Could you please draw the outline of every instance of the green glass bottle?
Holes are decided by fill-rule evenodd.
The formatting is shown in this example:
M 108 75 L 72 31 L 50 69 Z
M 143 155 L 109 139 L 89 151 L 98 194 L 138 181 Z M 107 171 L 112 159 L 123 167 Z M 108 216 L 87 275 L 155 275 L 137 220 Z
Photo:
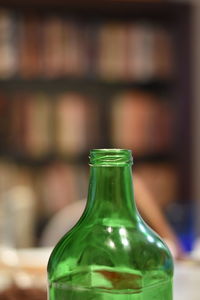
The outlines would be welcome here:
M 48 273 L 49 287 L 48 296 L 50 300 L 126 300 L 172 300 L 173 260 L 167 247 L 157 234 L 150 229 L 142 219 L 137 210 L 134 202 L 132 178 L 132 156 L 131 151 L 118 149 L 97 149 L 90 152 L 90 179 L 87 205 L 83 214 L 78 222 L 61 240 L 54 249 L 50 257 L 48 265 Z

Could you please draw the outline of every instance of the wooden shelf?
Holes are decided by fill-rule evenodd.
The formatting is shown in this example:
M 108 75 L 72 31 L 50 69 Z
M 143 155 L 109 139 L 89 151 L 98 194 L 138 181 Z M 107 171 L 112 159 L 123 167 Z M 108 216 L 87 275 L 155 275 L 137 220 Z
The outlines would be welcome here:
M 167 89 L 173 85 L 173 81 L 166 79 L 153 79 L 140 81 L 130 80 L 106 80 L 94 78 L 80 77 L 62 77 L 53 79 L 43 78 L 25 79 L 17 78 L 5 79 L 0 79 L 0 90 L 8 92 L 10 91 L 23 89 L 23 91 L 34 90 L 55 91 L 70 90 L 83 91 L 100 90 L 98 89 L 104 90 L 104 89 L 112 91 L 113 90 L 121 90 L 129 88 L 133 88 L 145 90 L 150 91 L 167 91 Z
M 53 154 L 47 154 L 43 156 L 37 158 L 31 157 L 27 155 L 12 153 L 10 155 L 3 153 L 0 154 L 1 161 L 2 160 L 10 161 L 21 165 L 33 167 L 42 167 L 51 163 L 55 161 L 60 161 L 64 163 L 71 164 L 87 166 L 89 162 L 88 156 L 88 152 L 86 152 L 79 155 L 73 157 L 71 156 L 64 156 L 52 153 Z M 162 152 L 158 153 L 154 153 L 142 155 L 136 155 L 133 157 L 134 161 L 137 165 L 141 163 L 170 163 L 174 160 L 174 156 L 172 152 Z
M 132 0 L 77 0 L 28 0 L 30 1 L 22 0 L 1 0 L 0 7 L 10 8 L 16 11 L 24 11 L 32 13 L 52 14 L 58 13 L 61 15 L 67 15 L 71 17 L 77 16 L 81 19 L 96 21 L 106 19 L 110 21 L 114 19 L 126 21 L 135 20 L 144 20 L 162 24 L 171 27 L 169 26 L 175 27 L 181 18 L 184 20 L 187 16 L 189 11 L 191 11 L 191 7 L 189 3 L 176 3 L 169 1 L 166 2 L 161 0 L 155 1 L 147 0 L 145 1 L 141 0 L 136 1 Z
M 123 14 L 135 16 L 152 16 L 158 17 L 159 14 L 160 17 L 167 16 L 173 17 L 181 7 L 181 10 L 185 9 L 186 11 L 189 7 L 189 4 L 183 3 L 176 3 L 169 1 L 154 1 L 148 0 L 144 1 L 124 0 L 101 0 L 96 1 L 92 0 L 57 0 L 29 0 L 28 2 L 25 0 L 1 0 L 1 6 L 6 6 L 14 8 L 21 8 L 23 7 L 28 9 L 39 8 L 44 8 L 48 9 L 55 8 L 66 8 L 71 10 L 69 11 L 79 12 L 83 12 L 87 14 L 93 12 L 99 12 L 101 15 L 105 13 L 111 15 L 118 14 L 123 15 Z

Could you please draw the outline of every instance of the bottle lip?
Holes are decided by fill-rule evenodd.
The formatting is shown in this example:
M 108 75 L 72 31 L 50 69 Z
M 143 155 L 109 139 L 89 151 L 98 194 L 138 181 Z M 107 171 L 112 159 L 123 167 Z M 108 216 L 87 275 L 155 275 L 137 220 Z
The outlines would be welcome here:
M 90 156 L 89 154 L 90 161 L 89 165 L 92 166 L 118 166 L 122 166 L 134 164 L 133 163 L 132 151 L 127 149 L 107 148 L 104 149 L 92 149 L 90 152 Z

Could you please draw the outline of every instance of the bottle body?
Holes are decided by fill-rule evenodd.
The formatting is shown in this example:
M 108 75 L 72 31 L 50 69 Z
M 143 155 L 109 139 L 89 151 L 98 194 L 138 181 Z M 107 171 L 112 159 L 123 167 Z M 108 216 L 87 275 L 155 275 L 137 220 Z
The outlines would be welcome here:
M 71 232 L 70 236 L 66 236 L 68 242 L 64 239 L 57 247 L 56 253 L 54 257 L 60 265 L 58 269 L 55 261 L 51 263 L 53 268 L 54 262 L 57 274 L 50 278 L 49 287 L 49 300 L 71 299 L 75 300 L 88 299 L 96 299 L 107 300 L 112 299 L 157 300 L 172 300 L 172 272 L 171 259 L 165 248 L 165 246 L 161 240 L 150 233 L 142 234 L 138 230 L 139 228 L 130 227 L 126 224 L 122 225 L 101 223 L 97 224 L 91 228 L 86 228 L 82 232 L 81 228 L 77 232 Z M 138 226 L 142 227 L 144 225 L 140 222 Z M 151 240 L 151 245 L 149 245 L 149 240 Z M 90 231 L 87 235 L 86 230 Z
M 135 208 L 133 198 L 131 171 L 130 166 L 125 164 L 119 165 L 106 164 L 99 166 L 92 166 L 87 206 L 83 215 L 75 227 L 63 237 L 53 251 L 48 264 L 49 290 L 49 300 L 71 299 L 75 300 L 84 299 L 93 299 L 106 300 L 113 299 L 120 300 L 124 299 L 139 300 L 172 300 L 172 286 L 173 264 L 170 253 L 164 243 L 143 221 Z

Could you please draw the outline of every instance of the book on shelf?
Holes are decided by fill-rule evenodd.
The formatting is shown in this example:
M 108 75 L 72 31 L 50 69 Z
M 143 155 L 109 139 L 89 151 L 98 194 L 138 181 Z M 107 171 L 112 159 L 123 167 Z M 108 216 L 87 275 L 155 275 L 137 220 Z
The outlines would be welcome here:
M 86 152 L 90 144 L 95 144 L 98 140 L 99 133 L 98 131 L 99 127 L 98 122 L 98 114 L 96 110 L 95 103 L 96 102 L 92 101 L 85 96 L 78 93 L 73 92 L 60 95 L 55 103 L 55 140 L 56 152 L 61 155 L 74 156 L 79 155 Z
M 25 95 L 22 93 L 16 93 L 10 97 L 12 98 L 6 100 L 9 101 L 9 109 L 10 113 L 6 116 L 8 117 L 10 125 L 9 128 L 9 149 L 8 153 L 12 153 L 13 155 L 16 153 L 22 153 L 25 151 L 24 146 L 24 141 L 26 133 L 26 128 L 24 125 L 26 122 L 26 108 Z
M 53 148 L 52 141 L 51 133 L 52 121 L 52 108 L 50 102 L 51 100 L 46 95 L 42 94 L 31 94 L 24 100 L 26 108 L 25 115 L 25 119 L 26 121 L 24 125 L 25 129 L 24 144 L 24 149 L 26 154 L 31 157 L 40 157 L 52 151 L 52 146 Z
M 43 22 L 41 22 L 41 24 L 43 28 L 41 29 L 42 33 L 41 50 L 41 56 L 43 65 L 43 69 L 41 73 L 44 76 L 48 78 L 54 77 L 61 76 L 64 74 L 64 28 L 62 18 L 61 18 L 57 16 L 51 16 L 47 18 L 44 18 Z
M 19 66 L 18 65 L 18 49 L 19 45 L 18 41 L 16 37 L 17 36 L 16 17 L 11 11 L 5 10 L 0 10 L 0 58 L 1 56 L 0 65 L 0 78 L 5 79 L 9 78 L 15 75 L 18 70 Z
M 173 73 L 173 67 L 175 63 L 173 53 L 173 46 L 172 37 L 168 31 L 161 27 L 158 27 L 154 29 L 155 40 L 154 45 L 153 57 L 154 65 L 154 74 L 158 74 L 162 78 L 169 78 Z
M 129 44 L 128 51 L 129 61 L 128 70 L 129 78 L 135 78 L 136 81 L 152 79 L 151 78 L 157 75 L 154 72 L 154 64 L 156 63 L 153 59 L 153 50 L 155 40 L 154 39 L 154 29 L 149 23 L 148 25 L 142 24 L 134 24 L 129 26 L 129 38 L 128 36 Z
M 89 117 L 87 113 L 87 106 L 84 100 L 84 98 L 77 93 L 67 93 L 62 95 L 57 99 L 55 107 L 56 127 L 56 132 L 55 137 L 56 141 L 55 143 L 57 152 L 64 155 L 66 154 L 71 155 L 78 153 L 83 153 L 86 148 L 87 144 L 87 136 L 88 134 L 86 126 L 87 122 L 87 118 Z
M 97 53 L 98 53 L 96 66 L 96 72 L 101 78 L 112 79 L 127 78 L 128 58 L 128 39 L 127 35 L 128 33 L 127 26 L 119 23 L 107 23 L 99 25 L 97 33 L 98 37 Z
M 39 17 L 32 15 L 27 16 L 25 15 L 16 22 L 17 34 L 18 38 L 16 40 L 16 45 L 18 56 L 19 63 L 18 70 L 18 76 L 25 78 L 30 78 L 35 77 L 39 75 L 40 76 L 43 66 L 42 65 L 42 44 L 43 40 L 42 31 L 42 25 Z
M 84 24 L 70 20 L 65 19 L 63 22 L 64 37 L 63 42 L 63 51 L 64 55 L 63 57 L 64 71 L 64 75 L 81 76 L 88 76 L 88 70 L 91 70 L 91 61 L 90 54 L 91 56 L 90 45 L 90 28 Z
M 7 97 L 2 92 L 0 95 L 0 151 L 4 151 L 8 149 L 9 147 L 9 118 L 8 118 L 10 107 L 8 100 L 7 102 Z
M 174 138 L 172 129 L 173 113 L 171 107 L 164 102 L 166 101 L 160 101 L 159 97 L 150 93 L 132 90 L 120 94 L 112 100 L 111 123 L 111 129 L 112 145 L 116 147 L 123 147 L 132 149 L 135 155 L 141 155 L 150 154 L 169 151 L 172 147 Z
M 10 101 L 10 130 L 9 135 L 10 151 L 14 156 L 18 154 L 22 155 L 29 157 L 33 157 L 37 158 L 45 155 L 52 150 L 52 140 L 51 135 L 52 117 L 51 115 L 52 111 L 51 104 L 49 98 L 44 95 L 40 93 L 34 93 L 32 94 L 19 92 L 14 95 Z

